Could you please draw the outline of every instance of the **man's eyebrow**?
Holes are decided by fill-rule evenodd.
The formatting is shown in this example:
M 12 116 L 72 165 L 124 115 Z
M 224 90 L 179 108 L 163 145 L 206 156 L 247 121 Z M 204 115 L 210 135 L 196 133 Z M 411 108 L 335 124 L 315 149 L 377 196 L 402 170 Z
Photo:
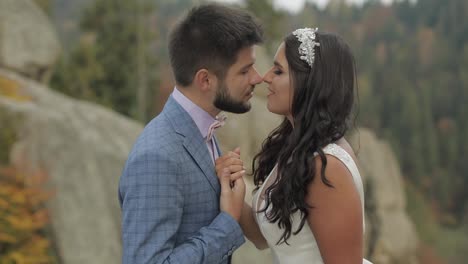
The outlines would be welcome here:
M 244 67 L 241 68 L 241 71 L 245 70 L 249 68 L 254 65 L 254 62 L 250 63 L 249 64 L 244 66 Z

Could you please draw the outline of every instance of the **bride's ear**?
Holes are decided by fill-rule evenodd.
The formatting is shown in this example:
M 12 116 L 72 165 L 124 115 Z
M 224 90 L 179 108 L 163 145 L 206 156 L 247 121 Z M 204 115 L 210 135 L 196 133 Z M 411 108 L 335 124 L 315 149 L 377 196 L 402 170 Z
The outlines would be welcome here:
M 216 88 L 217 80 L 217 76 L 212 73 L 206 69 L 201 69 L 196 72 L 193 82 L 202 92 L 207 92 Z

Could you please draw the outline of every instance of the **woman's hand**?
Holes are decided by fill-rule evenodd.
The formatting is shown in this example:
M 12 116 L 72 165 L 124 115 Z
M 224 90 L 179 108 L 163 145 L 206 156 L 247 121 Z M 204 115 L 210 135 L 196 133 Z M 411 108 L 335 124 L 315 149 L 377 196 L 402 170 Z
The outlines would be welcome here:
M 231 181 L 230 172 L 226 167 L 220 176 L 221 189 L 220 202 L 220 209 L 225 212 L 231 215 L 235 220 L 239 222 L 240 220 L 243 208 L 246 189 L 245 183 L 242 177 L 241 177 L 234 181 Z
M 248 203 L 244 202 L 246 188 L 243 177 L 245 174 L 245 168 L 242 161 L 240 158 L 240 149 L 236 147 L 236 149 L 227 153 L 216 160 L 216 171 L 220 181 L 222 190 L 221 191 L 220 204 L 221 210 L 229 213 L 229 211 L 234 212 L 231 214 L 239 223 L 244 233 L 248 239 L 254 243 L 257 248 L 261 250 L 269 247 L 260 230 L 258 225 L 255 221 L 251 206 Z
M 245 174 L 245 169 L 243 165 L 243 162 L 240 158 L 240 149 L 236 148 L 235 150 L 227 153 L 216 160 L 215 165 L 216 172 L 221 185 L 220 208 L 221 210 L 226 212 L 239 222 L 243 207 L 246 189 L 243 177 Z
M 229 175 L 230 173 L 230 177 L 231 183 L 238 179 L 244 176 L 246 171 L 244 165 L 243 167 L 243 162 L 240 158 L 240 149 L 239 147 L 231 151 L 230 151 L 224 155 L 215 160 L 215 167 L 217 175 L 221 182 L 221 176 L 225 168 L 228 169 Z

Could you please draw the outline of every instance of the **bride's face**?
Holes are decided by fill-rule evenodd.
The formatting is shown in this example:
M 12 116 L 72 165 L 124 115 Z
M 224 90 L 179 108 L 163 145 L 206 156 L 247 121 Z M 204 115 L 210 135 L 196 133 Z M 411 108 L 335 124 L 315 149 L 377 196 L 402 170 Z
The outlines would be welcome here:
M 267 72 L 263 78 L 268 85 L 268 91 L 269 89 L 267 107 L 270 112 L 289 117 L 291 116 L 291 109 L 293 94 L 293 90 L 291 87 L 288 63 L 285 56 L 285 46 L 283 42 L 279 47 L 276 54 L 274 58 L 274 64 L 272 68 Z

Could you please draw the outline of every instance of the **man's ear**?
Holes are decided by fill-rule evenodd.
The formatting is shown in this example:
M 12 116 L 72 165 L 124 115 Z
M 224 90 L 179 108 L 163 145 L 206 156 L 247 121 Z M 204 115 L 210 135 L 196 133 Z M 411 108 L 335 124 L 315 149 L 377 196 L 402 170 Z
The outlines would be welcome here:
M 212 90 L 215 86 L 216 88 L 217 79 L 215 75 L 206 69 L 201 69 L 196 72 L 196 73 L 194 77 L 194 83 L 202 92 L 206 92 Z

